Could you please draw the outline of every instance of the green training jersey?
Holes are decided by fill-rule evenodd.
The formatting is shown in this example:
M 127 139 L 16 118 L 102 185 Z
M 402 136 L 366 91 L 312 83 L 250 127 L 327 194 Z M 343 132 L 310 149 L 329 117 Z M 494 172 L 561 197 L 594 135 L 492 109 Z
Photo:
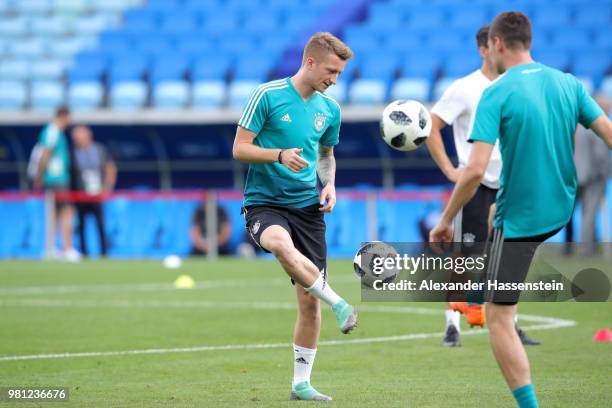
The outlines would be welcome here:
M 574 161 L 574 136 L 578 122 L 588 128 L 593 121 L 604 113 L 575 77 L 538 63 L 529 63 L 513 67 L 485 90 L 479 103 L 470 140 L 494 144 L 499 139 L 503 165 L 496 202 L 497 206 L 494 222 L 495 227 L 503 227 L 504 237 L 509 238 L 529 237 L 550 232 L 565 225 L 571 217 L 577 189 L 577 179 Z
M 68 187 L 70 179 L 69 172 L 70 166 L 68 144 L 64 132 L 58 128 L 53 124 L 49 124 L 40 132 L 39 142 L 42 147 L 51 151 L 43 177 L 43 185 L 59 185 Z
M 319 202 L 319 194 L 317 188 L 316 164 L 319 144 L 330 146 L 336 145 L 339 140 L 340 118 L 340 107 L 333 99 L 316 91 L 306 102 L 297 91 L 288 77 L 260 85 L 252 94 L 244 109 L 238 125 L 255 133 L 254 144 L 263 148 L 278 149 L 303 148 L 301 156 L 310 164 L 298 173 L 294 173 L 280 163 L 250 164 L 244 191 L 244 205 L 269 204 L 289 207 L 302 208 Z

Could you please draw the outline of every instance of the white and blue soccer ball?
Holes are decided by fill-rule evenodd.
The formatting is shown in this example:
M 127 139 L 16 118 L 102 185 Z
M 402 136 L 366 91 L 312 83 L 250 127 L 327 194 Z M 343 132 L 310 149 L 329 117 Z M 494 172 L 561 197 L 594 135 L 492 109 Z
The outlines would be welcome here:
M 384 109 L 380 123 L 381 135 L 383 139 L 388 145 L 397 150 L 404 151 L 411 151 L 416 149 L 426 141 L 431 131 L 431 117 L 428 111 L 421 103 L 414 100 L 398 100 L 391 103 Z
M 357 277 L 361 282 L 362 286 L 369 288 L 373 288 L 375 280 L 385 283 L 393 282 L 400 271 L 395 264 L 389 268 L 384 266 L 384 261 L 388 258 L 395 259 L 398 254 L 394 247 L 386 243 L 379 241 L 373 241 L 365 244 L 360 248 L 354 258 L 353 264 L 355 273 Z

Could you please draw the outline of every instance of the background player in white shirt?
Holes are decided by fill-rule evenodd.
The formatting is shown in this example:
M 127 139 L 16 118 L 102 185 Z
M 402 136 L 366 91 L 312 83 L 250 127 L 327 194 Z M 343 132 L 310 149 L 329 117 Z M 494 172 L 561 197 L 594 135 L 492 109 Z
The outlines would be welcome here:
M 435 162 L 450 181 L 456 182 L 463 167 L 467 164 L 472 147 L 468 141 L 479 100 L 483 92 L 498 76 L 493 68 L 489 58 L 488 39 L 489 25 L 481 28 L 476 35 L 478 49 L 483 62 L 479 69 L 453 82 L 431 110 L 432 122 L 432 130 L 426 144 Z M 463 248 L 469 254 L 469 243 L 484 243 L 488 235 L 488 217 L 490 208 L 495 202 L 502 165 L 498 143 L 494 148 L 483 179 L 474 197 L 459 213 L 455 219 L 453 234 L 454 241 L 464 243 Z M 464 313 L 469 324 L 483 326 L 485 322 L 483 304 L 469 304 L 465 302 L 449 302 L 446 312 L 446 328 L 443 344 L 450 347 L 460 347 L 460 313 Z M 440 130 L 452 124 L 454 140 L 458 159 L 458 168 L 453 165 L 446 152 Z M 527 345 L 541 344 L 527 337 L 523 331 L 516 327 L 522 342 Z M 482 249 L 482 245 L 475 245 L 474 250 Z

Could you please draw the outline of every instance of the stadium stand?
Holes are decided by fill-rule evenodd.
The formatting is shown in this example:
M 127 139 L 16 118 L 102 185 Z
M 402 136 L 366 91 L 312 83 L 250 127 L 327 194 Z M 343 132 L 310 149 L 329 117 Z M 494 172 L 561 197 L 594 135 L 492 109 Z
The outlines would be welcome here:
M 351 103 L 381 103 L 402 95 L 428 101 L 434 98 L 449 80 L 466 74 L 479 66 L 473 43 L 474 32 L 501 10 L 520 9 L 532 18 L 534 26 L 534 56 L 544 63 L 576 74 L 594 89 L 609 90 L 604 85 L 612 65 L 612 2 L 608 0 L 564 0 L 552 7 L 543 0 L 459 0 L 407 1 L 403 0 L 336 2 L 317 0 L 294 1 L 200 0 L 4 0 L 0 2 L 0 80 L 18 90 L 15 96 L 3 96 L 3 110 L 48 109 L 50 103 L 67 100 L 74 110 L 88 110 L 102 108 L 185 108 L 208 109 L 223 107 L 238 108 L 252 82 L 263 82 L 289 73 L 299 64 L 302 42 L 314 30 L 327 29 L 340 34 L 356 53 L 355 61 L 348 65 L 343 77 L 343 89 L 332 91 L 341 101 Z M 42 92 L 31 88 L 39 80 L 46 84 Z M 21 98 L 24 86 L 27 91 L 25 101 Z M 53 98 L 48 99 L 53 81 Z

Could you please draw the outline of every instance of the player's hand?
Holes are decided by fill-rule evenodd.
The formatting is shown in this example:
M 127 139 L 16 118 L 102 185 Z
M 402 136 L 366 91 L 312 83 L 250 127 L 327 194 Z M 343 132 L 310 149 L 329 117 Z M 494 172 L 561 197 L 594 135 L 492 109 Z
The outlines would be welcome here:
M 335 187 L 331 184 L 328 183 L 321 191 L 320 196 L 320 204 L 323 206 L 318 211 L 325 212 L 331 212 L 335 206 L 336 202 L 336 194 Z
M 437 225 L 430 231 L 429 238 L 429 242 L 431 243 L 450 242 L 452 239 L 453 232 L 451 224 L 441 219 Z
M 453 168 L 449 173 L 447 176 L 448 180 L 456 184 L 462 172 L 462 169 L 457 168 Z
M 303 158 L 299 155 L 303 152 L 303 148 L 294 148 L 290 149 L 282 150 L 281 157 L 281 163 L 292 171 L 296 173 L 307 167 L 308 167 L 309 163 Z

